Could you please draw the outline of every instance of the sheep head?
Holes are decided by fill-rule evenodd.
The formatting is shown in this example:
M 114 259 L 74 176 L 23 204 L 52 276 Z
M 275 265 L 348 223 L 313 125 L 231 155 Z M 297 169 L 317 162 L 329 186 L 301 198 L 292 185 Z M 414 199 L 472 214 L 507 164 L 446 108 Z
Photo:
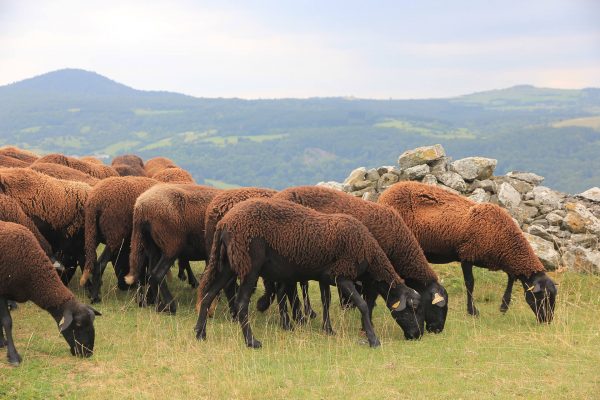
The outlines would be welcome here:
M 525 297 L 526 301 L 536 316 L 539 323 L 549 323 L 553 320 L 557 289 L 555 284 L 544 272 L 534 274 L 528 278 L 523 277 L 521 279 L 525 292 Z
M 71 354 L 75 356 L 88 357 L 93 354 L 95 336 L 95 332 L 93 323 L 96 315 L 101 315 L 101 313 L 89 306 L 81 303 L 75 300 L 71 300 L 64 305 L 62 312 L 62 317 L 58 323 L 58 327 L 60 332 L 70 346 Z
M 419 293 L 403 284 L 400 284 L 392 288 L 384 284 L 379 286 L 380 288 L 379 293 L 386 299 L 386 303 L 394 319 L 402 329 L 406 339 L 418 339 L 422 336 L 424 328 L 424 317 L 423 308 L 419 307 L 421 302 L 421 297 Z

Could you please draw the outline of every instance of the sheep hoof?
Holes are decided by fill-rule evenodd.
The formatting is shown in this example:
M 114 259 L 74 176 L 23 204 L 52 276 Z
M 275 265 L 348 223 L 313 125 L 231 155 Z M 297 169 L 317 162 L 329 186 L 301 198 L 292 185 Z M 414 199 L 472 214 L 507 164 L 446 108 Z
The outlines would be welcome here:
M 373 341 L 369 341 L 369 344 L 371 348 L 375 348 L 380 346 L 381 344 L 379 340 L 380 339 L 375 338 Z
M 323 328 L 324 333 L 327 335 L 331 336 L 335 336 L 336 334 L 336 333 L 333 329 L 329 328 Z
M 22 361 L 22 360 L 21 356 L 17 354 L 16 357 L 15 357 L 12 359 L 9 357 L 8 361 L 11 366 L 16 367 L 20 365 Z
M 318 316 L 317 315 L 315 311 L 311 309 L 309 313 L 308 312 L 310 319 L 314 319 Z
M 253 340 L 247 341 L 247 347 L 255 349 L 258 349 L 262 347 L 262 343 L 259 341 L 255 339 L 251 339 Z
M 479 316 L 479 312 L 477 308 L 473 306 L 473 307 L 468 309 L 468 314 L 472 316 L 477 317 Z
M 271 303 L 268 296 L 263 295 L 263 296 L 260 297 L 257 302 L 256 307 L 259 312 L 264 312 L 269 308 Z
M 500 306 L 500 310 L 502 313 L 506 313 L 507 312 L 509 308 L 509 304 L 508 304 L 504 302 L 502 302 L 502 304 Z
M 187 279 L 185 272 L 180 272 L 178 275 L 179 280 L 184 281 Z
M 206 340 L 206 331 L 204 330 L 196 330 L 196 338 L 198 341 L 202 341 Z

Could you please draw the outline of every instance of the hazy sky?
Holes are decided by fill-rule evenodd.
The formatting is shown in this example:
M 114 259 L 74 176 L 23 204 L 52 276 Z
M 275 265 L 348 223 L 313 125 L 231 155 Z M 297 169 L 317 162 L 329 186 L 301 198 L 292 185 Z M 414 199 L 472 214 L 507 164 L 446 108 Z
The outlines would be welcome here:
M 541 86 L 567 88 L 600 87 L 600 0 L 548 0 L 360 1 L 282 1 L 151 1 L 0 0 L 0 85 L 65 67 L 89 69 L 138 89 L 178 91 L 196 96 L 262 98 L 280 97 L 349 96 L 376 98 L 416 98 L 449 96 L 525 83 Z

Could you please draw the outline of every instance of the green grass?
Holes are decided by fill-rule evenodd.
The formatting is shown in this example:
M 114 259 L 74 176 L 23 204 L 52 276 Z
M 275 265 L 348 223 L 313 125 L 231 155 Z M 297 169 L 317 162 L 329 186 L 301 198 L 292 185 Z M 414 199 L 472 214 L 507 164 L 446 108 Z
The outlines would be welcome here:
M 263 343 L 262 350 L 249 350 L 243 344 L 239 326 L 227 320 L 223 299 L 214 318 L 208 321 L 208 341 L 198 343 L 193 336 L 195 292 L 175 278 L 170 285 L 180 305 L 176 316 L 159 315 L 150 309 L 138 309 L 131 294 L 117 291 L 110 266 L 105 275 L 104 301 L 96 307 L 105 314 L 96 320 L 96 353 L 91 359 L 72 358 L 50 315 L 29 303 L 13 313 L 15 341 L 24 361 L 20 368 L 10 368 L 4 360 L 0 365 L 0 399 L 63 398 L 67 399 L 226 398 L 257 398 L 379 399 L 398 398 L 446 399 L 470 398 L 580 399 L 596 397 L 600 381 L 597 369 L 600 362 L 600 277 L 565 273 L 552 275 L 560 283 L 556 319 L 550 326 L 536 323 L 519 290 L 515 290 L 512 308 L 505 316 L 497 311 L 505 279 L 504 274 L 477 270 L 475 296 L 481 315 L 478 319 L 465 315 L 465 298 L 460 268 L 453 266 L 436 266 L 450 295 L 450 309 L 445 331 L 440 335 L 426 334 L 421 341 L 404 341 L 400 330 L 379 301 L 374 317 L 375 328 L 383 346 L 370 350 L 359 333 L 360 322 L 357 310 L 341 312 L 334 297 L 332 316 L 336 337 L 321 334 L 319 317 L 306 326 L 284 333 L 278 326 L 278 316 L 274 306 L 265 315 L 252 311 L 251 322 L 257 336 Z M 311 285 L 312 300 L 317 313 L 321 312 L 317 285 Z M 82 296 L 76 285 L 77 275 L 70 286 Z M 259 286 L 253 300 L 263 291 Z
M 426 137 L 440 139 L 475 139 L 476 135 L 465 128 L 461 128 L 448 130 L 438 124 L 432 123 L 424 123 L 420 126 L 410 122 L 397 119 L 390 119 L 388 118 L 381 122 L 375 124 L 374 127 L 379 128 L 390 128 L 399 130 L 405 132 L 417 134 Z
M 139 149 L 140 151 L 144 151 L 149 150 L 160 148 L 169 147 L 172 145 L 172 139 L 174 138 L 168 137 L 155 142 L 145 146 Z
M 593 116 L 591 117 L 586 117 L 564 120 L 554 123 L 550 126 L 556 128 L 573 127 L 571 126 L 579 127 L 590 128 L 600 132 L 600 116 Z
M 119 153 L 119 152 L 123 152 L 131 149 L 141 143 L 140 141 L 132 140 L 123 140 L 125 141 L 120 141 L 112 144 L 104 148 L 104 149 L 101 151 L 110 155 L 115 155 Z

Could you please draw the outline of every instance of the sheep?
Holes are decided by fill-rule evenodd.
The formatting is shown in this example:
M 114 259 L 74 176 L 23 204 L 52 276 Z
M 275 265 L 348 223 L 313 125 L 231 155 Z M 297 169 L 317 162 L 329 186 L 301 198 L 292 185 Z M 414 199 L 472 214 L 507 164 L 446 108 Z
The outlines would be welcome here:
M 55 178 L 65 180 L 83 182 L 93 186 L 100 180 L 86 173 L 60 164 L 50 163 L 35 163 L 28 167 L 36 171 Z
M 539 322 L 552 322 L 556 295 L 556 285 L 546 274 L 544 268 L 519 228 L 506 211 L 494 204 L 478 204 L 466 198 L 448 192 L 440 188 L 414 182 L 400 182 L 387 189 L 379 198 L 378 203 L 394 208 L 398 212 L 415 235 L 429 261 L 436 263 L 461 262 L 467 293 L 467 310 L 470 315 L 479 315 L 473 301 L 474 278 L 472 272 L 473 265 L 493 270 L 502 270 L 512 277 L 520 280 L 524 287 L 526 300 Z M 508 304 L 511 293 L 507 291 L 502 304 Z
M 117 172 L 112 168 L 108 166 L 91 163 L 72 157 L 67 156 L 60 154 L 49 154 L 38 159 L 35 163 L 53 163 L 63 165 L 86 173 L 98 179 L 103 179 L 112 176 L 118 176 Z
M 111 165 L 117 172 L 121 176 L 147 176 L 144 169 L 144 165 L 143 161 L 139 156 L 131 154 L 116 156 L 112 161 Z
M 0 155 L 2 155 L 18 159 L 27 163 L 30 164 L 36 161 L 39 157 L 38 155 L 30 151 L 22 149 L 12 146 L 6 146 L 1 148 L 0 149 Z
M 27 167 L 31 164 L 30 163 L 23 161 L 19 159 L 15 158 L 5 155 L 0 154 L 0 167 L 4 168 L 17 167 Z
M 124 276 L 130 270 L 128 265 L 133 218 L 134 205 L 139 195 L 158 183 L 155 179 L 143 177 L 110 177 L 101 181 L 90 191 L 85 204 L 85 267 L 80 282 L 81 286 L 86 283 L 90 275 L 93 275 L 90 297 L 93 303 L 99 301 L 99 293 L 101 282 L 101 277 L 109 260 L 112 261 L 118 280 L 118 286 L 122 291 L 128 288 L 124 281 Z M 106 244 L 104 252 L 98 261 L 96 258 L 96 248 L 101 241 Z
M 89 306 L 81 303 L 76 299 L 72 292 L 63 285 L 49 260 L 33 234 L 28 229 L 21 225 L 9 222 L 0 222 L 0 319 L 2 325 L 0 329 L 0 347 L 6 344 L 9 363 L 14 366 L 20 365 L 22 359 L 16 349 L 12 335 L 12 320 L 8 306 L 7 301 L 25 302 L 30 300 L 43 309 L 49 312 L 58 324 L 58 329 L 68 343 L 72 355 L 89 357 L 93 354 L 95 337 L 94 322 L 94 317 L 102 314 Z
M 338 213 L 343 213 L 354 217 L 367 227 L 388 257 L 395 270 L 405 281 L 408 286 L 416 290 L 422 297 L 420 312 L 424 313 L 427 331 L 438 333 L 443 330 L 448 308 L 448 296 L 446 290 L 439 282 L 438 276 L 428 263 L 416 239 L 397 212 L 390 208 L 371 202 L 364 201 L 349 194 L 329 188 L 314 186 L 305 186 L 285 189 L 274 196 L 274 198 L 293 202 L 327 214 Z M 366 299 L 371 311 L 376 299 Z
M 177 167 L 172 167 L 161 170 L 151 177 L 161 182 L 178 183 L 189 183 L 196 184 L 191 174 L 187 171 L 181 168 Z
M 142 168 L 124 164 L 116 164 L 111 167 L 117 172 L 119 176 L 138 176 L 145 177 L 146 175 L 145 170 Z
M 173 168 L 178 167 L 173 161 L 165 157 L 156 157 L 146 161 L 144 167 L 147 176 L 152 177 L 156 174 L 164 169 L 169 168 Z
M 320 282 L 323 305 L 323 327 L 326 333 L 332 333 L 328 310 L 330 299 L 329 285 L 335 283 L 349 296 L 359 309 L 370 346 L 377 347 L 380 343 L 373 330 L 367 304 L 357 292 L 353 282 L 359 279 L 372 286 L 384 297 L 395 320 L 402 328 L 407 339 L 420 338 L 424 322 L 415 312 L 419 305 L 420 295 L 405 285 L 367 228 L 354 218 L 343 214 L 324 214 L 288 201 L 256 198 L 247 200 L 234 206 L 219 222 L 216 229 L 208 265 L 202 277 L 199 289 L 203 295 L 199 316 L 195 329 L 197 339 L 202 340 L 206 339 L 206 320 L 208 308 L 217 293 L 237 276 L 241 281 L 236 300 L 236 306 L 246 345 L 253 348 L 261 348 L 261 343 L 253 336 L 248 319 L 248 304 L 259 275 L 271 280 L 291 283 L 299 280 L 314 279 Z
M 75 271 L 77 264 L 83 265 L 84 259 L 83 247 L 84 217 L 84 205 L 91 187 L 87 183 L 61 180 L 45 175 L 28 168 L 9 168 L 0 170 L 0 191 L 16 200 L 22 209 L 35 223 L 41 233 L 48 241 L 61 262 L 65 266 L 65 270 L 61 277 L 67 285 Z
M 131 285 L 138 280 L 145 254 L 149 260 L 149 274 L 151 286 L 159 285 L 162 281 L 170 267 L 177 258 L 182 258 L 186 260 L 205 260 L 207 256 L 205 251 L 204 226 L 206 208 L 210 202 L 221 190 L 206 186 L 187 184 L 160 184 L 154 186 L 138 197 L 134 207 L 129 274 L 125 278 L 126 283 Z M 172 313 L 176 313 L 176 306 L 166 284 L 161 284 L 160 289 L 160 298 L 157 306 L 158 310 Z
M 104 165 L 103 161 L 93 156 L 85 156 L 78 158 L 82 161 L 83 161 L 94 164 L 100 165 Z

